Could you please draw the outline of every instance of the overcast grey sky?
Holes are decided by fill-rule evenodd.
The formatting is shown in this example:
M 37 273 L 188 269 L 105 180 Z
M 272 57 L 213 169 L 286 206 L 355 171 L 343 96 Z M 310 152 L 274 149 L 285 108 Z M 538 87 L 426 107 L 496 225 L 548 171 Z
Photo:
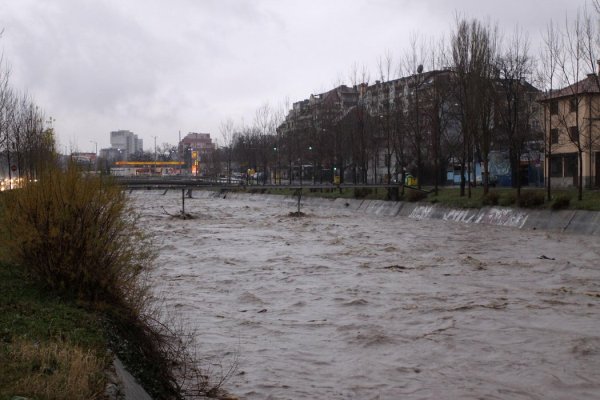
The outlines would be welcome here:
M 331 88 L 338 82 L 348 83 L 352 64 L 366 65 L 371 72 L 371 81 L 377 77 L 377 59 L 388 51 L 397 59 L 407 50 L 409 36 L 417 32 L 425 36 L 449 36 L 457 12 L 469 17 L 487 18 L 505 32 L 511 32 L 518 23 L 527 32 L 533 48 L 550 19 L 563 22 L 566 13 L 574 14 L 587 0 L 418 0 L 101 0 L 0 0 L 0 26 L 4 31 L 0 44 L 11 69 L 13 87 L 29 92 L 48 115 L 54 118 L 61 151 L 66 147 L 81 151 L 95 151 L 93 141 L 98 141 L 98 148 L 109 146 L 109 131 L 127 128 L 142 137 L 146 149 L 153 148 L 155 135 L 158 143 L 177 143 L 179 132 L 208 132 L 218 139 L 220 122 L 227 118 L 251 124 L 256 108 L 267 102 L 276 107 L 287 99 L 294 102 Z

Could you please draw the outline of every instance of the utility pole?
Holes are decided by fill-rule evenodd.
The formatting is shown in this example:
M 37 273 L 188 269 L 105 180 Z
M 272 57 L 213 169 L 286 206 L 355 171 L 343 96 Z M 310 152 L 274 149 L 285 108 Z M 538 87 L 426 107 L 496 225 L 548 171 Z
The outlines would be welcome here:
M 154 160 L 156 163 L 157 159 L 157 147 L 156 142 L 157 136 L 154 136 Z

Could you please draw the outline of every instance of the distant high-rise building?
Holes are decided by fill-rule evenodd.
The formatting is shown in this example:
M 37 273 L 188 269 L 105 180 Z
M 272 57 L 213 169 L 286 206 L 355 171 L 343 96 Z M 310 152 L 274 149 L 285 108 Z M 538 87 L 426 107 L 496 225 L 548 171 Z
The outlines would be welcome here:
M 110 134 L 110 138 L 111 148 L 121 150 L 125 156 L 131 155 L 143 151 L 143 140 L 138 138 L 138 136 L 132 132 L 127 130 L 120 130 L 116 131 L 112 131 Z

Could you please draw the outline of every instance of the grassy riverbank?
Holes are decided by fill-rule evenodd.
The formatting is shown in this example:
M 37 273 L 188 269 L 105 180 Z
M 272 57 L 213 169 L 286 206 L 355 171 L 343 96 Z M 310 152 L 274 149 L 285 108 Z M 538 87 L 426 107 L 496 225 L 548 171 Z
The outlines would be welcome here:
M 544 209 L 573 209 L 593 211 L 600 211 L 600 190 L 585 190 L 582 201 L 577 200 L 577 189 L 553 190 L 553 201 L 547 201 L 544 188 L 523 188 L 520 202 L 518 201 L 516 189 L 510 188 L 490 188 L 490 195 L 484 196 L 482 187 L 473 188 L 471 196 L 460 196 L 460 188 L 452 187 L 446 187 L 440 188 L 436 196 L 433 192 L 433 187 L 424 187 L 426 194 L 406 187 L 404 196 L 400 195 L 398 199 L 405 201 L 418 201 L 435 203 L 456 208 L 480 208 L 485 206 L 496 205 L 510 207 L 520 207 Z M 344 189 L 330 188 L 321 189 L 303 189 L 302 195 L 308 197 L 312 196 L 328 198 L 358 198 L 374 200 L 388 200 L 388 189 L 378 188 L 357 189 L 349 188 Z M 294 196 L 295 191 L 288 189 L 266 189 L 256 186 L 245 189 L 249 193 L 265 193 Z
M 113 353 L 118 356 L 154 398 L 177 398 L 170 381 L 164 379 L 164 366 L 170 362 L 162 358 L 162 354 L 149 352 L 139 326 L 126 317 L 118 315 L 118 310 L 82 302 L 60 295 L 31 280 L 24 269 L 0 261 L 0 352 L 0 400 L 10 400 L 17 396 L 29 399 L 49 400 L 70 399 L 103 399 L 108 382 L 107 372 L 112 368 Z
M 154 399 L 182 398 L 183 394 L 175 378 L 181 375 L 177 369 L 192 363 L 174 333 L 162 322 L 150 295 L 147 277 L 154 267 L 155 252 L 151 240 L 139 226 L 126 194 L 109 180 L 83 174 L 73 165 L 64 170 L 50 165 L 38 180 L 20 189 L 0 193 L 0 357 L 0 400 L 21 396 L 34 399 L 86 399 L 103 398 L 107 379 L 105 372 L 113 360 L 108 349 L 115 353 Z
M 156 250 L 151 236 L 143 229 L 126 193 L 109 179 L 81 173 L 74 164 L 65 170 L 52 165 L 46 168 L 38 180 L 19 189 L 0 193 L 0 331 L 0 400 L 7 400 L 17 396 L 33 399 L 104 399 L 108 372 L 115 354 L 151 397 L 157 399 L 175 399 L 224 394 L 220 389 L 227 377 L 213 376 L 204 371 L 205 359 L 190 350 L 195 348 L 192 337 L 178 326 L 177 322 L 162 315 L 160 306 L 152 295 L 149 277 L 155 267 Z
M 74 303 L 52 294 L 30 282 L 22 270 L 0 262 L 0 336 L 0 400 L 9 400 L 16 396 L 39 399 L 89 399 L 102 398 L 106 385 L 105 371 L 110 363 L 102 320 L 98 315 L 85 310 Z

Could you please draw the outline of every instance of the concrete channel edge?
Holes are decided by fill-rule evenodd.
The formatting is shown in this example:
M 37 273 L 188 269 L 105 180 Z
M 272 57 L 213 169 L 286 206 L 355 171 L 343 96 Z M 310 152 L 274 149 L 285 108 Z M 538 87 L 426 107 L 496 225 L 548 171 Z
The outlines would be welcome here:
M 437 219 L 448 221 L 511 227 L 526 230 L 541 230 L 600 236 L 600 212 L 580 210 L 529 210 L 516 208 L 498 207 L 486 207 L 479 209 L 458 209 L 446 207 L 436 204 L 399 202 L 379 200 L 347 199 L 343 198 L 331 199 L 315 197 L 304 197 L 301 201 L 301 207 L 316 208 L 334 208 L 345 209 L 373 215 L 388 217 L 401 217 L 419 220 L 424 219 Z M 244 199 L 285 206 L 294 206 L 298 203 L 296 197 L 267 194 L 257 194 L 228 192 L 226 194 L 215 192 L 211 194 L 204 194 L 193 197 L 218 197 L 228 199 Z

